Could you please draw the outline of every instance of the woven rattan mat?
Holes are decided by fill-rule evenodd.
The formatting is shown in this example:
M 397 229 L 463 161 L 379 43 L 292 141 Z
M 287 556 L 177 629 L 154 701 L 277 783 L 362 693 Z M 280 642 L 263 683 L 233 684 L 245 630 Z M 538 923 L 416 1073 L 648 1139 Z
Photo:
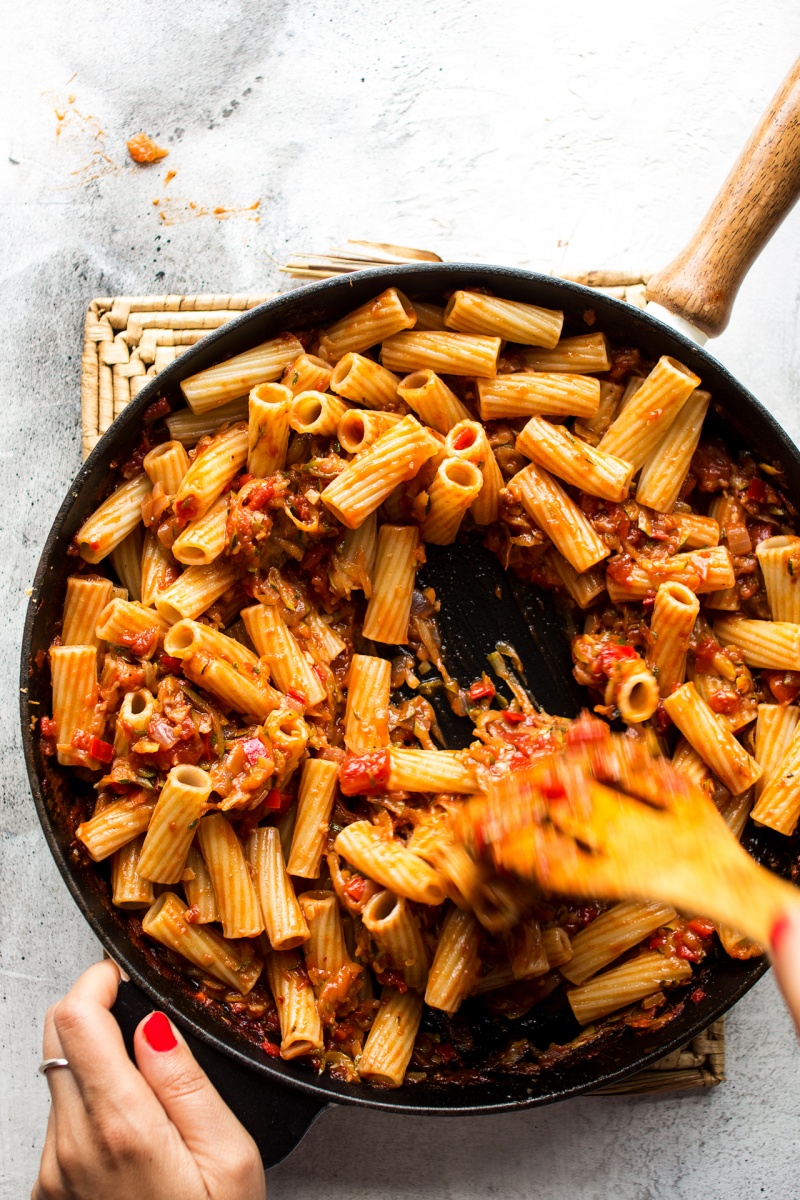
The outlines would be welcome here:
M 185 295 L 100 297 L 91 301 L 85 319 L 81 383 L 82 448 L 85 458 L 122 410 L 144 385 L 189 346 L 230 319 L 272 297 L 276 292 L 222 295 Z M 650 1068 L 596 1094 L 648 1094 L 714 1087 L 724 1080 L 725 1048 L 724 1020 L 719 1020 L 685 1047 L 665 1057 Z M 327 255 L 299 255 L 280 269 L 298 279 L 320 279 L 372 266 L 419 261 L 441 261 L 432 253 L 384 244 L 350 242 L 345 250 Z M 646 277 L 641 272 L 595 271 L 566 277 L 643 308 Z

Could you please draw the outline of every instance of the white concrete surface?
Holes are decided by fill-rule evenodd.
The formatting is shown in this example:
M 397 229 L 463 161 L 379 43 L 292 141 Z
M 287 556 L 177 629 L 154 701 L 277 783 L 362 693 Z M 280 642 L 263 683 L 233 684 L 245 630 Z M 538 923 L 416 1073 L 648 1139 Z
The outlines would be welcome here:
M 0 1196 L 12 1200 L 27 1195 L 35 1174 L 47 1112 L 46 1085 L 35 1075 L 43 1010 L 97 954 L 97 947 L 59 880 L 40 835 L 22 770 L 16 714 L 16 660 L 27 587 L 53 514 L 79 462 L 78 390 L 81 325 L 86 302 L 96 294 L 262 289 L 280 282 L 273 264 L 288 252 L 323 249 L 353 236 L 428 246 L 447 256 L 555 269 L 660 266 L 682 244 L 798 49 L 800 10 L 791 0 L 731 0 L 540 4 L 530 0 L 407 0 L 402 6 L 353 0 L 173 0 L 172 4 L 37 0 L 4 10 L 0 111 L 0 464 L 5 502 L 0 510 L 3 545 L 2 708 L 2 972 Z M 533 1114 L 451 1121 L 402 1119 L 344 1110 L 324 1116 L 294 1156 L 270 1176 L 274 1198 L 392 1197 L 667 1200 L 795 1196 L 795 1149 L 800 1111 L 800 1055 L 770 979 L 745 998 L 729 1019 L 729 1081 L 710 1096 L 663 1100 L 582 1100 Z M 800 211 L 784 225 L 742 289 L 734 320 L 716 350 L 798 438 Z M 163 166 L 143 171 L 127 163 L 123 140 L 143 127 L 171 149 Z M 245 207 L 260 199 L 259 221 L 192 216 L 188 205 Z M 57 140 L 55 112 L 72 94 L 74 107 L 98 125 L 73 117 Z M 151 200 L 167 195 L 178 221 L 162 228 Z M 166 167 L 179 171 L 167 192 L 162 181 Z

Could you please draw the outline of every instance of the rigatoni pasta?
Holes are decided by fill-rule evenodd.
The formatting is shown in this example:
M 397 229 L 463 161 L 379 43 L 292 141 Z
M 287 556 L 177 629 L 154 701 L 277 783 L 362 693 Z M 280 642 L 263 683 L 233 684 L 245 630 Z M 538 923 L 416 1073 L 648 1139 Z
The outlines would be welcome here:
M 422 422 L 440 433 L 445 434 L 461 421 L 470 419 L 470 412 L 443 380 L 433 370 L 427 369 L 409 373 L 398 383 L 397 394 L 416 414 Z
M 444 322 L 447 327 L 464 332 L 495 335 L 507 341 L 553 349 L 558 343 L 564 319 L 563 311 L 547 309 L 524 303 L 500 299 L 483 293 L 458 290 L 450 298 L 444 312 Z
M 280 379 L 286 367 L 295 361 L 303 352 L 302 344 L 292 334 L 283 334 L 231 359 L 193 375 L 181 383 L 181 390 L 193 414 L 200 415 L 247 394 L 258 385 Z
M 180 964 L 209 1008 L 275 1056 L 305 1060 L 345 1082 L 390 1086 L 473 1067 L 472 1052 L 444 1040 L 452 1012 L 466 1030 L 485 1006 L 508 1015 L 565 992 L 579 1022 L 659 1023 L 697 986 L 693 969 L 714 947 L 711 923 L 644 900 L 605 906 L 534 894 L 512 876 L 497 877 L 453 832 L 458 808 L 493 778 L 566 745 L 570 723 L 536 708 L 513 647 L 500 641 L 479 679 L 456 679 L 448 662 L 452 624 L 439 631 L 438 563 L 484 544 L 527 587 L 555 590 L 576 676 L 597 712 L 663 753 L 715 803 L 737 837 L 751 819 L 789 835 L 800 817 L 798 548 L 800 542 L 777 465 L 760 464 L 745 450 L 735 461 L 703 425 L 710 401 L 695 373 L 665 356 L 655 362 L 547 309 L 469 291 L 417 301 L 391 289 L 326 327 L 287 333 L 183 381 L 189 405 L 156 420 L 119 472 L 115 490 L 75 536 L 63 616 L 49 652 L 54 707 L 39 721 L 42 750 L 84 777 L 72 853 L 101 867 L 110 901 Z M 445 749 L 440 702 L 467 721 L 466 750 Z M 720 950 L 744 958 L 759 949 L 720 928 Z M 501 1052 L 487 1071 L 511 1072 Z M 534 626 L 541 593 L 530 592 Z

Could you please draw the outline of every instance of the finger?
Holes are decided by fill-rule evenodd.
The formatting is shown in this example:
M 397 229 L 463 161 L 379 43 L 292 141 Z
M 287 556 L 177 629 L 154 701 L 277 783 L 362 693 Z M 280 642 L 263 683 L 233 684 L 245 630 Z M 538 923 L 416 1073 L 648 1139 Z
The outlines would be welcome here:
M 771 940 L 773 963 L 778 981 L 798 1032 L 800 1035 L 800 910 L 794 909 L 787 913 L 777 922 L 772 931 Z
M 83 1107 L 78 1086 L 69 1068 L 54 1067 L 46 1071 L 45 1076 L 52 1100 L 51 1113 L 56 1120 L 59 1110 L 64 1113 L 68 1107 L 76 1105 Z M 56 1005 L 52 1005 L 46 1012 L 43 1035 L 43 1058 L 65 1058 L 63 1047 L 55 1027 L 55 1011 Z
M 55 1147 L 56 1138 L 55 1119 L 55 1110 L 51 1107 L 48 1119 L 45 1141 L 42 1153 L 39 1171 L 32 1193 L 31 1200 L 58 1200 L 66 1195 L 60 1170 L 58 1166 Z
M 237 1144 L 244 1138 L 251 1140 L 241 1124 L 221 1098 L 195 1059 L 185 1041 L 163 1012 L 155 1012 L 139 1024 L 134 1036 L 134 1049 L 140 1072 L 155 1094 L 189 1150 L 199 1160 L 213 1161 L 231 1143 Z
M 107 1112 L 111 1107 L 120 1112 L 135 1112 L 142 1121 L 161 1118 L 160 1108 L 147 1085 L 128 1057 L 120 1029 L 110 1010 L 117 996 L 119 981 L 118 967 L 108 959 L 94 965 L 81 975 L 72 988 L 53 1010 L 53 1026 L 88 1115 L 92 1119 Z M 68 1073 L 57 1068 L 58 1075 Z

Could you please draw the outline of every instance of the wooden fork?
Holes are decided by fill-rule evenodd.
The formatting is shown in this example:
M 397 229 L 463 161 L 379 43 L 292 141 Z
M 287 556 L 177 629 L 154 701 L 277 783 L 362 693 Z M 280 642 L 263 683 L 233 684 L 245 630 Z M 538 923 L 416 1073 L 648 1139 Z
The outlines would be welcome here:
M 476 854 L 490 857 L 497 868 L 537 882 L 543 889 L 571 896 L 610 900 L 633 899 L 666 901 L 684 913 L 701 915 L 734 929 L 767 948 L 775 922 L 791 907 L 800 907 L 800 890 L 758 865 L 735 839 L 709 797 L 674 769 L 666 760 L 653 757 L 639 744 L 609 731 L 601 722 L 584 720 L 576 725 L 565 750 L 489 783 L 484 794 L 467 802 L 457 819 L 456 833 Z

